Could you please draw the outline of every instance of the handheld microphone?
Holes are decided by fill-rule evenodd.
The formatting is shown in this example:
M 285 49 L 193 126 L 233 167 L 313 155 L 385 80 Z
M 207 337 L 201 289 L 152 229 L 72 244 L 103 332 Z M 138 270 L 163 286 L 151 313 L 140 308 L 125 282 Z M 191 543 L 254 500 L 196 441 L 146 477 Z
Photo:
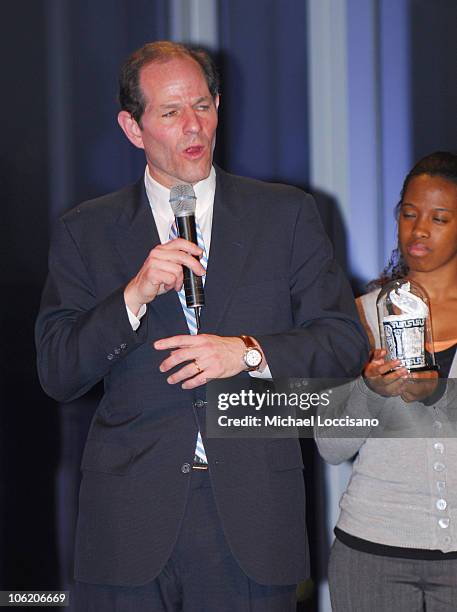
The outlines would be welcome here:
M 192 185 L 186 184 L 180 184 L 173 187 L 170 191 L 170 197 L 169 201 L 175 217 L 178 236 L 198 245 L 195 217 L 196 201 L 196 197 Z M 205 305 L 205 298 L 202 277 L 195 275 L 191 269 L 184 267 L 183 271 L 184 277 L 184 289 L 187 307 L 193 308 L 195 312 L 196 322 L 198 331 L 200 328 L 200 308 Z

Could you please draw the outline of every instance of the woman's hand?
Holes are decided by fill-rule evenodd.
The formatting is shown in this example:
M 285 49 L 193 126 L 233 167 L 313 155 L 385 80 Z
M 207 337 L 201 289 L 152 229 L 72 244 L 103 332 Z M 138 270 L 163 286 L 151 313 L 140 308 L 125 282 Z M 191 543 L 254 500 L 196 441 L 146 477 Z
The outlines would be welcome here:
M 402 365 L 400 360 L 385 361 L 384 359 L 387 353 L 386 349 L 375 349 L 372 354 L 370 360 L 364 369 L 363 376 L 368 387 L 378 394 L 386 397 L 391 396 L 397 396 L 401 395 L 403 383 L 408 376 L 408 370 Z
M 422 401 L 433 394 L 437 387 L 438 383 L 438 371 L 424 371 L 422 372 L 410 372 L 407 379 L 403 383 L 401 394 L 402 399 L 406 402 Z
M 385 361 L 384 359 L 387 353 L 385 349 L 377 349 L 373 351 L 370 361 L 364 369 L 363 376 L 368 387 L 378 394 L 386 397 L 393 396 L 400 396 L 404 401 L 408 403 L 416 401 L 421 401 L 430 396 L 436 389 L 438 382 L 438 375 L 437 371 L 410 372 L 402 365 L 400 360 L 395 360 Z

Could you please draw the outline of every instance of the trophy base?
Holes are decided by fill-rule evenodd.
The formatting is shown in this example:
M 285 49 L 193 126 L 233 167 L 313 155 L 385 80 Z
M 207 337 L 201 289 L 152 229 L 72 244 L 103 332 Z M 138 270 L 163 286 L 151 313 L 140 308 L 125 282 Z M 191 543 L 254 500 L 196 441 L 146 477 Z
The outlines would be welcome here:
M 439 366 L 437 365 L 433 365 L 429 366 L 424 366 L 416 368 L 407 368 L 410 373 L 418 372 L 433 371 L 439 371 Z
M 414 368 L 405 368 L 407 369 L 409 373 L 421 372 L 432 371 L 439 371 L 439 368 L 440 369 L 438 365 L 433 365 L 429 366 L 425 366 Z M 399 368 L 390 369 L 382 375 L 384 376 L 393 372 L 394 372 L 401 367 L 406 367 L 404 366 L 399 366 Z

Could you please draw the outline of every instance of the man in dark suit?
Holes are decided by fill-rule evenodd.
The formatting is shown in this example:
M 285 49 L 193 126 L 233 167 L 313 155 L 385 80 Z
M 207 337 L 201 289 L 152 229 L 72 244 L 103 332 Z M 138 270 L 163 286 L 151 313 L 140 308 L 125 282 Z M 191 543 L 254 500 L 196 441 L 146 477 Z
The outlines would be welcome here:
M 43 388 L 60 402 L 77 398 L 103 378 L 105 391 L 90 428 L 83 458 L 75 566 L 77 607 L 81 610 L 180 610 L 200 612 L 293 611 L 295 585 L 308 575 L 303 465 L 297 439 L 219 439 L 205 437 L 206 380 L 233 377 L 341 377 L 357 373 L 366 359 L 366 342 L 347 283 L 334 262 L 311 197 L 296 189 L 232 176 L 212 166 L 219 100 L 217 76 L 207 55 L 173 43 L 149 43 L 130 57 L 121 71 L 119 124 L 131 142 L 145 151 L 147 166 L 143 180 L 116 193 L 83 204 L 61 217 L 53 238 L 49 261 L 50 269 L 37 324 L 38 367 Z M 199 246 L 173 236 L 173 214 L 168 202 L 171 187 L 183 183 L 193 185 L 197 199 L 196 218 L 202 240 Z M 206 279 L 201 331 L 195 335 L 195 321 L 180 301 L 184 265 Z

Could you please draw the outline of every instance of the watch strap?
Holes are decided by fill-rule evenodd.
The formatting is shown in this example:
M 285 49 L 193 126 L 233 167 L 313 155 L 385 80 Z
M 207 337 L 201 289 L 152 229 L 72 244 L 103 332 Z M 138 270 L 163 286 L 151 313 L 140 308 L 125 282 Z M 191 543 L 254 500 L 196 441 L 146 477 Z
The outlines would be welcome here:
M 242 339 L 247 349 L 256 348 L 254 349 L 259 349 L 259 348 L 252 338 L 250 336 L 244 335 L 242 335 L 238 336 Z

